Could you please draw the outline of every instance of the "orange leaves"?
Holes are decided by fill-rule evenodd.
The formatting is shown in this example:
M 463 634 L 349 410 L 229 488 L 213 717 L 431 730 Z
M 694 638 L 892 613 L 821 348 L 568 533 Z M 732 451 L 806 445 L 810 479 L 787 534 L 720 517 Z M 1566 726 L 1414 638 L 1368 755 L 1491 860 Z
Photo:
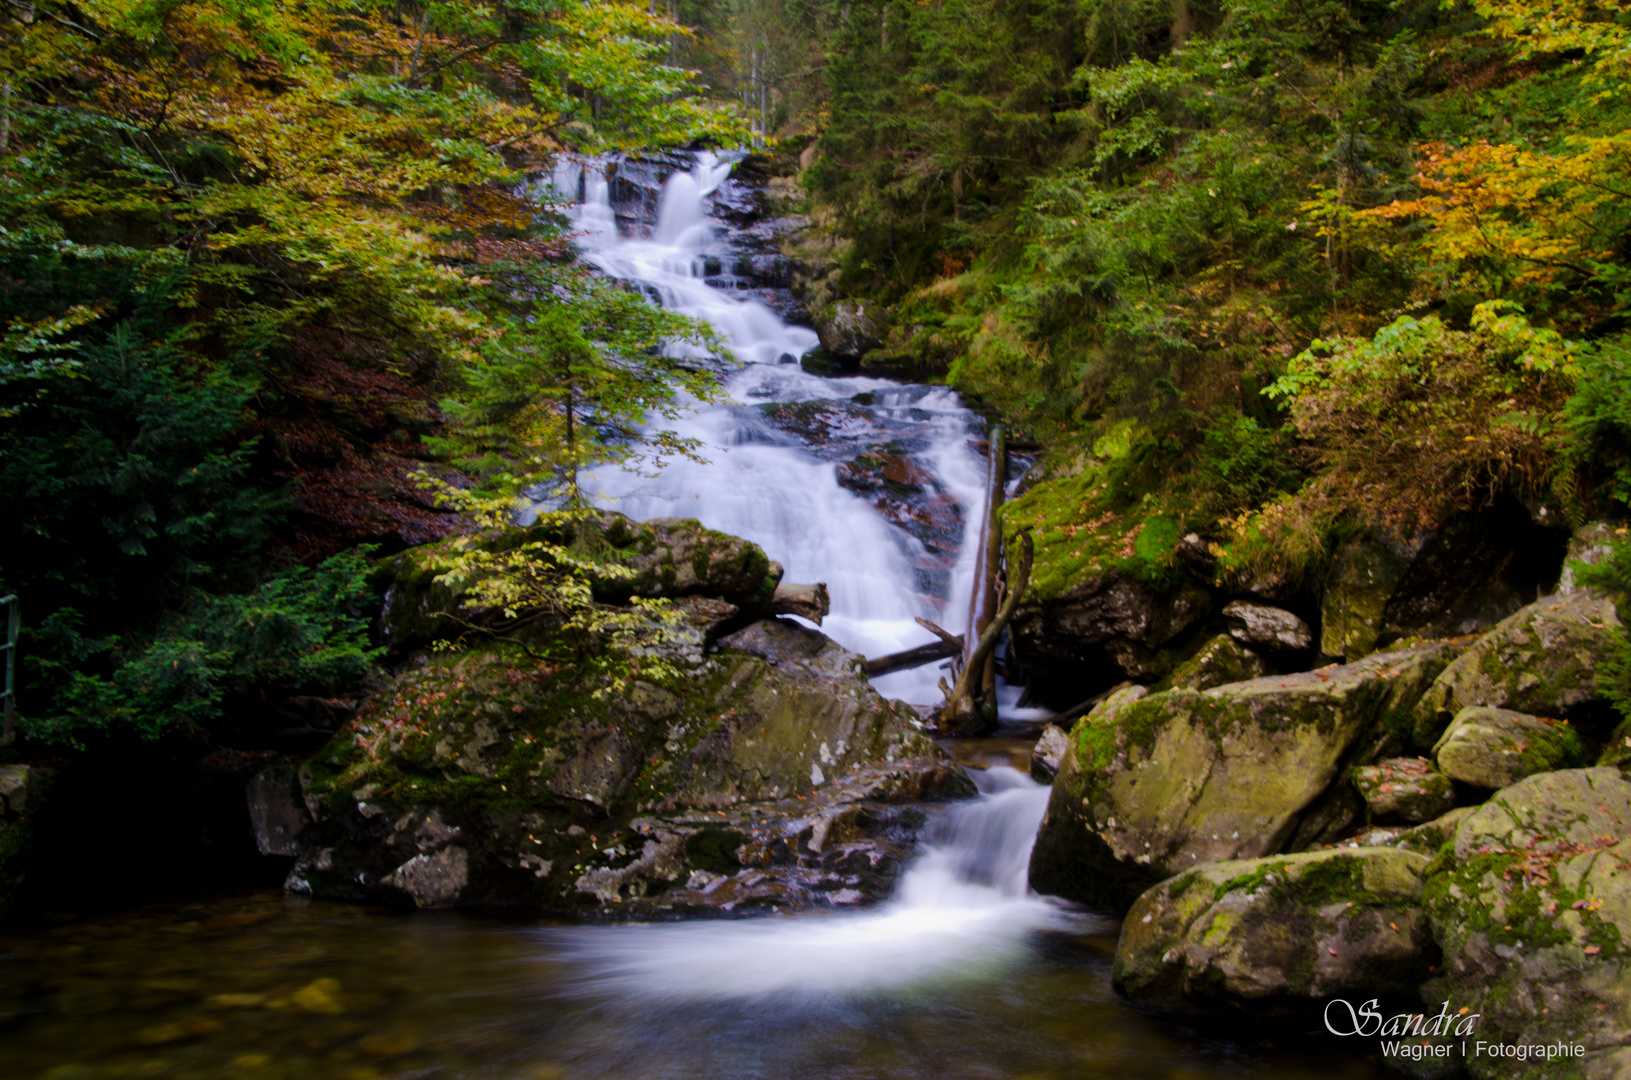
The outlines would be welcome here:
M 1631 191 L 1631 131 L 1613 135 L 1571 139 L 1572 154 L 1549 154 L 1485 141 L 1459 149 L 1439 142 L 1422 145 L 1416 181 L 1423 195 L 1365 211 L 1358 216 L 1392 220 L 1427 218 L 1434 226 L 1424 241 L 1432 263 L 1471 286 L 1481 283 L 1500 294 L 1515 288 L 1555 289 L 1591 279 L 1599 272 L 1598 264 L 1611 260 L 1624 228 L 1624 208 Z

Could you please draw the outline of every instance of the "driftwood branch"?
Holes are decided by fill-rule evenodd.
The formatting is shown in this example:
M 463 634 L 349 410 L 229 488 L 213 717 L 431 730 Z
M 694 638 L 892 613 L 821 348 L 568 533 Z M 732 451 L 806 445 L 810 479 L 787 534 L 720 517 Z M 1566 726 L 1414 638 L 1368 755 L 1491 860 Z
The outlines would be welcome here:
M 976 712 L 974 694 L 983 678 L 986 659 L 992 655 L 1002 632 L 1014 614 L 1027 588 L 1035 549 L 1028 529 L 1018 535 L 1020 549 L 1017 559 L 1011 561 L 1008 588 L 1000 608 L 984 629 L 973 651 L 947 696 L 947 701 L 941 711 L 942 729 L 961 726 L 958 721 Z
M 871 659 L 865 661 L 864 672 L 870 676 L 920 666 L 941 659 L 958 655 L 962 651 L 963 643 L 961 636 L 949 636 L 947 639 Z
M 927 619 L 920 616 L 914 618 L 919 625 L 928 630 L 944 642 L 957 642 L 960 646 L 963 639 L 961 635 L 955 635 Z

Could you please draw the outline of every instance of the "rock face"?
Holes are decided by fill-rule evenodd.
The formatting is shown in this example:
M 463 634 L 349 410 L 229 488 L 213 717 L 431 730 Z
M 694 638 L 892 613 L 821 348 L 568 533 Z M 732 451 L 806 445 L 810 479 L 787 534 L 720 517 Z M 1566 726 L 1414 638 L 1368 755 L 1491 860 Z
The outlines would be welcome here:
M 1418 824 L 1437 818 L 1455 807 L 1456 797 L 1450 777 L 1433 770 L 1431 762 L 1424 758 L 1392 758 L 1355 770 L 1355 783 L 1369 810 L 1373 821 Z
M 1489 802 L 1464 817 L 1455 831 L 1454 858 L 1427 879 L 1426 896 L 1435 935 L 1444 953 L 1443 974 L 1423 988 L 1424 1000 L 1447 998 L 1480 1014 L 1479 1038 L 1528 1044 L 1585 1043 L 1588 1057 L 1569 1062 L 1567 1074 L 1548 1070 L 1546 1063 L 1467 1058 L 1473 1076 L 1548 1076 L 1619 1077 L 1631 1066 L 1631 977 L 1625 943 L 1631 940 L 1631 844 L 1631 785 L 1616 768 L 1593 768 L 1536 775 L 1497 792 Z
M 1493 627 L 1437 678 L 1416 708 L 1415 736 L 1417 744 L 1424 748 L 1435 745 L 1452 719 L 1466 706 L 1490 706 L 1550 717 L 1570 717 L 1601 701 L 1595 673 L 1599 659 L 1612 655 L 1620 625 L 1611 602 L 1584 592 L 1568 596 L 1552 596 L 1528 605 Z
M 1449 778 L 1475 788 L 1493 790 L 1506 787 L 1528 776 L 1582 764 L 1582 749 L 1577 735 L 1565 724 L 1513 711 L 1471 705 L 1458 713 L 1433 750 L 1439 769 Z
M 1170 1007 L 1223 1008 L 1252 1003 L 1257 1014 L 1265 1007 L 1345 993 L 1411 994 L 1427 976 L 1437 956 L 1421 899 L 1426 856 L 1388 848 L 1360 848 L 1211 863 L 1175 876 L 1142 894 L 1127 915 L 1115 955 L 1112 979 L 1132 1000 Z
M 735 643 L 671 686 L 617 685 L 579 672 L 542 664 L 517 649 L 495 647 L 433 658 L 363 705 L 346 731 L 301 770 L 304 801 L 315 823 L 300 836 L 301 855 L 288 879 L 291 890 L 318 896 L 422 906 L 516 905 L 558 912 L 607 911 L 629 916 L 857 903 L 885 894 L 923 814 L 901 801 L 972 794 L 966 775 L 920 730 L 913 710 L 882 699 L 857 673 L 860 660 L 818 633 L 788 622 L 768 619 L 734 636 Z
M 1313 640 L 1310 628 L 1300 617 L 1284 609 L 1241 601 L 1233 601 L 1223 608 L 1222 615 L 1232 623 L 1230 635 L 1246 645 L 1281 651 L 1300 651 L 1311 647 Z
M 1269 675 L 1270 669 L 1260 656 L 1230 636 L 1219 635 L 1206 643 L 1190 658 L 1178 666 L 1167 678 L 1168 687 L 1204 690 L 1230 683 L 1247 681 Z
M 1438 642 L 1369 657 L 1355 664 L 1222 686 L 1201 692 L 1176 688 L 1128 702 L 1113 695 L 1074 727 L 1032 856 L 1031 881 L 1039 891 L 1092 902 L 1125 904 L 1151 884 L 1207 861 L 1263 857 L 1334 838 L 1355 821 L 1360 807 L 1351 787 L 1334 783 L 1354 748 L 1383 741 L 1427 684 L 1459 650 L 1457 643 Z
M 1512 613 L 1556 581 L 1563 552 L 1563 531 L 1537 525 L 1524 508 L 1509 500 L 1475 513 L 1461 515 L 1428 532 L 1404 535 L 1388 527 L 1374 527 L 1349 536 L 1334 551 L 1321 602 L 1321 654 L 1352 661 L 1399 638 L 1452 636 L 1480 631 Z
M 293 765 L 282 764 L 269 767 L 251 777 L 245 789 L 252 830 L 261 855 L 292 856 L 301 853 L 297 838 L 311 821 L 301 790 L 297 769 Z

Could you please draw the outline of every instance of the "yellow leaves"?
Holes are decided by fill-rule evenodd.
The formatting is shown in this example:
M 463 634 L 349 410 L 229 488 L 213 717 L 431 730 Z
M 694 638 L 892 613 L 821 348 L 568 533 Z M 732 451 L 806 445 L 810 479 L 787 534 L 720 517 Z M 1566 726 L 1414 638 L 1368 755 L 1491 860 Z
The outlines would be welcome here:
M 1422 145 L 1416 181 L 1424 195 L 1362 212 L 1357 217 L 1397 221 L 1425 217 L 1434 224 L 1424 243 L 1433 261 L 1462 276 L 1494 277 L 1497 289 L 1519 286 L 1551 287 L 1567 279 L 1589 278 L 1596 272 L 1591 264 L 1613 258 L 1619 230 L 1600 219 L 1600 212 L 1631 195 L 1631 131 L 1608 136 L 1571 139 L 1572 154 L 1549 154 L 1485 141 L 1459 149 L 1440 142 Z
M 1517 59 L 1527 59 L 1540 54 L 1554 54 L 1579 50 L 1593 58 L 1595 70 L 1589 78 L 1612 80 L 1603 96 L 1614 94 L 1631 63 L 1631 31 L 1615 20 L 1631 11 L 1631 5 L 1619 0 L 1592 2 L 1585 0 L 1475 0 L 1474 10 L 1490 22 L 1484 33 L 1515 43 Z

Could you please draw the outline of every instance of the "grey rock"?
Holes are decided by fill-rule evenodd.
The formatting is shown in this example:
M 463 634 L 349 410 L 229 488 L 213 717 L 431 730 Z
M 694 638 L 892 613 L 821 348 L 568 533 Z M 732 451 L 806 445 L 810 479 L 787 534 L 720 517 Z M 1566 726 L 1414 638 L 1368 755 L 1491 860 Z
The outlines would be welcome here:
M 1374 765 L 1357 768 L 1354 780 L 1375 821 L 1417 824 L 1437 818 L 1455 807 L 1456 798 L 1451 778 L 1434 770 L 1430 761 L 1422 757 L 1384 759 Z
M 1236 600 L 1225 606 L 1222 613 L 1231 623 L 1230 636 L 1247 645 L 1271 650 L 1297 651 L 1309 648 L 1313 642 L 1311 630 L 1304 621 L 1293 613 L 1280 608 Z

